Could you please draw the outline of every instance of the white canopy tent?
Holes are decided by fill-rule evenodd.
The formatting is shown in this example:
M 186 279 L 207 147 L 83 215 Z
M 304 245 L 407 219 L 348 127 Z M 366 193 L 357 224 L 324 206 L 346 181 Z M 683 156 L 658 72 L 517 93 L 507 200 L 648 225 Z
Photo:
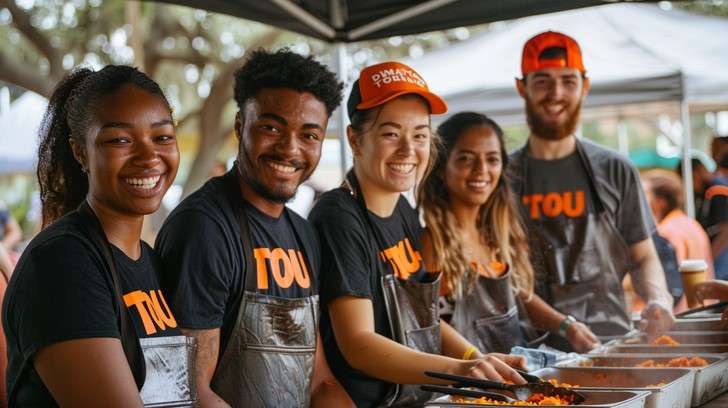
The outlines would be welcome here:
M 652 4 L 613 4 L 520 19 L 456 45 L 448 47 L 407 62 L 423 76 L 434 91 L 446 98 L 452 112 L 467 110 L 482 111 L 505 123 L 523 123 L 523 100 L 516 94 L 514 79 L 519 76 L 522 45 L 533 35 L 546 30 L 560 31 L 572 36 L 580 43 L 592 88 L 584 107 L 630 104 L 648 102 L 685 100 L 695 107 L 720 105 L 728 107 L 728 54 L 725 50 L 725 40 L 728 36 L 728 19 L 704 16 L 677 10 L 666 11 Z
M 728 37 L 728 19 L 704 16 L 677 10 L 664 10 L 652 4 L 614 4 L 520 19 L 461 43 L 406 62 L 427 79 L 430 88 L 448 101 L 450 113 L 466 110 L 484 112 L 501 123 L 524 123 L 524 103 L 516 91 L 514 80 L 519 77 L 522 46 L 533 35 L 546 30 L 560 31 L 572 36 L 580 43 L 592 90 L 584 103 L 585 109 L 608 106 L 614 107 L 615 116 L 622 115 L 620 106 L 659 102 L 672 102 L 680 110 L 682 122 L 687 123 L 690 110 L 728 108 L 728 54 L 725 50 L 725 42 Z M 684 176 L 691 173 L 689 157 L 691 142 L 689 126 L 683 126 Z M 693 214 L 691 177 L 684 177 L 689 214 Z

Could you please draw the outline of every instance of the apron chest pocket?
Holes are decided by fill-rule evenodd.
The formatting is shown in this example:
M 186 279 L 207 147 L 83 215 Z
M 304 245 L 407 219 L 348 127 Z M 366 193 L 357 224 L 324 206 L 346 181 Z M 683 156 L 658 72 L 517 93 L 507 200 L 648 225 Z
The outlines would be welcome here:
M 197 405 L 197 398 L 194 380 L 194 364 L 196 345 L 194 338 L 183 336 L 174 336 L 170 337 L 142 338 L 140 342 L 146 363 L 146 379 L 141 392 L 141 397 L 145 407 L 191 407 Z

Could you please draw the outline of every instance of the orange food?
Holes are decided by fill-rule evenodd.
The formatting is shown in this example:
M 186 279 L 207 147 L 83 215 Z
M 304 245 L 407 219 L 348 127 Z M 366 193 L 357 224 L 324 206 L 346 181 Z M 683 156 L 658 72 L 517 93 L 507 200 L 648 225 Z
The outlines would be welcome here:
M 661 345 L 676 346 L 681 344 L 675 340 L 671 337 L 666 335 L 664 335 L 657 338 L 651 342 L 651 345 Z
M 708 365 L 707 361 L 705 359 L 698 357 L 689 358 L 685 357 L 680 357 L 669 360 L 667 363 L 657 363 L 653 360 L 646 360 L 635 365 L 635 367 L 640 368 L 667 368 L 690 367 L 704 367 Z
M 547 381 L 556 387 L 577 388 L 580 386 L 578 385 L 573 385 L 566 383 L 559 383 L 557 379 L 555 379 L 551 378 L 553 379 L 548 379 Z
M 452 402 L 459 403 L 486 405 L 509 406 L 544 406 L 548 405 L 563 406 L 571 405 L 573 402 L 573 397 L 569 396 L 545 396 L 542 394 L 538 393 L 531 396 L 528 400 L 524 401 L 504 402 L 490 399 L 486 397 L 482 397 L 475 399 L 469 399 L 464 397 L 456 396 L 451 397 Z
M 661 383 L 655 384 L 646 385 L 644 388 L 653 388 L 662 387 L 666 385 L 667 384 L 663 381 L 659 382 Z

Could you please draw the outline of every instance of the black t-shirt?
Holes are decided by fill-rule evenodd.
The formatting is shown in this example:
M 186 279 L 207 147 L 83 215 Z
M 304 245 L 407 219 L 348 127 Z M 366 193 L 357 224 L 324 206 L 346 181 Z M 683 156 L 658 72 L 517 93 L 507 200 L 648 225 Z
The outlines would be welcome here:
M 344 358 L 335 340 L 327 307 L 327 303 L 342 296 L 352 296 L 372 299 L 375 331 L 379 334 L 392 339 L 383 297 L 379 267 L 384 266 L 386 273 L 394 273 L 398 278 L 421 281 L 429 278 L 420 254 L 420 240 L 421 228 L 416 212 L 402 196 L 392 215 L 384 218 L 368 212 L 374 232 L 367 227 L 367 221 L 354 198 L 345 189 L 336 189 L 322 195 L 310 213 L 309 219 L 318 232 L 322 250 L 321 285 L 322 310 L 320 330 L 327 359 L 333 373 L 359 407 L 377 406 L 383 400 L 392 384 L 371 377 L 351 367 Z M 378 245 L 372 233 L 377 234 L 385 246 Z
M 63 341 L 87 338 L 120 338 L 118 304 L 111 277 L 99 249 L 85 236 L 85 232 L 68 217 L 64 217 L 41 232 L 30 244 L 21 257 L 7 290 L 3 307 L 3 322 L 7 339 L 9 361 L 7 373 L 8 390 L 16 389 L 14 406 L 56 406 L 55 402 L 33 367 L 33 358 L 36 352 L 45 347 Z M 160 270 L 159 259 L 149 245 L 141 241 L 141 257 L 137 260 L 130 259 L 120 250 L 112 245 L 114 259 L 125 303 L 137 334 L 141 338 L 180 335 L 177 325 L 158 283 L 157 276 Z
M 270 217 L 243 200 L 237 180 L 237 174 L 234 170 L 223 176 L 214 178 L 183 201 L 166 220 L 157 237 L 156 247 L 162 259 L 163 267 L 162 285 L 169 297 L 180 327 L 188 329 L 206 329 L 221 328 L 221 355 L 236 321 L 245 263 L 235 205 L 244 205 L 251 232 L 256 276 L 248 280 L 244 290 L 282 298 L 302 298 L 317 294 L 319 255 L 315 232 L 304 219 L 287 209 L 277 218 Z

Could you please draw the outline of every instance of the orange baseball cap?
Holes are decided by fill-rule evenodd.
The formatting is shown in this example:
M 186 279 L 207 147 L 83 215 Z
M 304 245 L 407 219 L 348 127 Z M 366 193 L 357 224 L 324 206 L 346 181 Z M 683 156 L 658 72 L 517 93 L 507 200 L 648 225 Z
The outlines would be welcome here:
M 547 68 L 557 68 L 562 67 L 573 68 L 585 73 L 580 47 L 574 39 L 562 33 L 552 31 L 548 31 L 539 34 L 533 37 L 526 42 L 523 48 L 521 67 L 522 73 L 524 77 L 531 72 Z M 540 58 L 543 51 L 550 48 L 561 48 L 565 50 L 565 58 Z
M 366 110 L 383 104 L 404 94 L 418 94 L 427 100 L 432 114 L 441 114 L 447 112 L 447 104 L 442 98 L 431 92 L 423 78 L 415 71 L 407 65 L 397 62 L 386 62 L 370 66 L 361 71 L 359 78 L 354 84 L 347 103 L 349 118 L 358 110 Z

